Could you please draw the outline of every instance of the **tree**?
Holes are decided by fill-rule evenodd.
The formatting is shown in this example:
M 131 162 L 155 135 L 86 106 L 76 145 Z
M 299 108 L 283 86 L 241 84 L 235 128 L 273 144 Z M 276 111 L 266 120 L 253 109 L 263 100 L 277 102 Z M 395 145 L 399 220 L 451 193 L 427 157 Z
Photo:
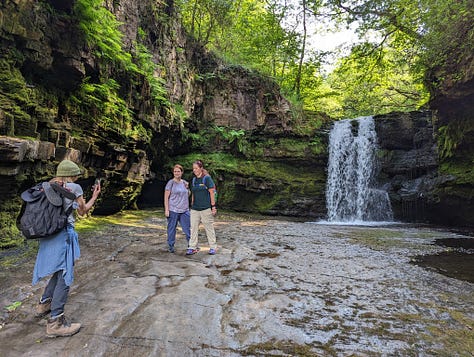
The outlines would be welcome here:
M 336 117 L 344 117 L 387 112 L 393 110 L 415 110 L 428 101 L 426 85 L 431 88 L 448 76 L 452 82 L 466 74 L 453 70 L 461 61 L 468 61 L 473 55 L 473 20 L 472 0 L 418 0 L 358 0 L 354 1 L 330 0 L 237 0 L 179 0 L 184 22 L 189 31 L 230 62 L 256 69 L 275 78 L 281 86 L 285 94 L 302 101 L 306 109 L 325 111 Z M 308 47 L 308 38 L 312 25 L 329 19 L 339 26 L 358 24 L 357 32 L 364 41 L 353 45 L 348 56 L 339 60 L 336 70 L 327 76 L 321 71 L 321 62 L 326 54 Z M 427 70 L 437 68 L 430 76 L 426 76 Z

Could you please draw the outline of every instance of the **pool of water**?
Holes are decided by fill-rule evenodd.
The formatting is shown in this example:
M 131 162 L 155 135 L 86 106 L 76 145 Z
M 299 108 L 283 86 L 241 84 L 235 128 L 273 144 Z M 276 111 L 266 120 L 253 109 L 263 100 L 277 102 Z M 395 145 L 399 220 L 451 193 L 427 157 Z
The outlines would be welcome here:
M 430 269 L 449 277 L 474 283 L 474 238 L 468 237 L 464 238 L 444 238 L 435 240 L 434 244 L 448 248 L 447 250 L 436 254 L 428 255 L 420 255 L 416 256 L 412 259 L 412 263 L 425 268 Z

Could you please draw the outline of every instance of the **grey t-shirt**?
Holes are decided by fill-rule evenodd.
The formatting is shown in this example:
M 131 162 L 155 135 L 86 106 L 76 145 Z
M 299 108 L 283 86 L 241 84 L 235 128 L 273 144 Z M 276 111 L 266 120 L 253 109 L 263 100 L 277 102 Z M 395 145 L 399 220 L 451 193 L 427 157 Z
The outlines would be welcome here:
M 68 218 L 68 224 L 74 225 L 75 221 L 74 212 L 75 209 L 77 209 L 77 203 L 74 201 L 67 198 L 64 198 L 64 202 L 63 206 L 65 211 L 66 210 L 70 208 L 69 207 L 73 206 L 73 210 L 71 213 Z M 78 184 L 70 182 L 69 182 L 67 183 L 66 184 L 66 188 L 75 194 L 76 198 L 77 198 L 83 195 L 83 191 L 82 187 Z
M 169 202 L 169 210 L 177 213 L 183 213 L 189 210 L 189 204 L 188 185 L 187 181 L 183 180 L 179 182 L 174 181 L 174 179 L 170 179 L 164 189 L 170 191 Z

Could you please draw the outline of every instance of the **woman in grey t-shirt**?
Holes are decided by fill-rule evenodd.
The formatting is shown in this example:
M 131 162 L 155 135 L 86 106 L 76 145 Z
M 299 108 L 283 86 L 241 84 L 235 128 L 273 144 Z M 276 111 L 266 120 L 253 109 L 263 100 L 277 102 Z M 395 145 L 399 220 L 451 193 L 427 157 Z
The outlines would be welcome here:
M 189 243 L 190 237 L 190 224 L 189 201 L 189 183 L 182 178 L 184 170 L 181 165 L 178 164 L 173 167 L 173 179 L 169 180 L 165 188 L 164 197 L 165 216 L 167 217 L 167 233 L 168 251 L 174 253 L 175 251 L 174 244 L 175 246 L 176 230 L 178 222 L 180 223 L 182 230 L 186 237 L 187 242 Z

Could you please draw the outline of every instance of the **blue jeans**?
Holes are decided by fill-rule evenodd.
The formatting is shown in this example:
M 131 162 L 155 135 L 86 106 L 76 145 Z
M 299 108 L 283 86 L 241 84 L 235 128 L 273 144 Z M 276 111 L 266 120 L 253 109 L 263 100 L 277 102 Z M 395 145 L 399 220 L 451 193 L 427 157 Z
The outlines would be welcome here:
M 54 273 L 48 283 L 46 287 L 43 295 L 40 302 L 44 302 L 51 299 L 51 319 L 60 315 L 64 312 L 64 307 L 67 301 L 69 290 L 69 286 L 66 285 L 63 275 L 63 271 L 61 270 Z
M 183 232 L 185 235 L 188 243 L 190 239 L 190 215 L 189 211 L 181 213 L 177 213 L 170 210 L 167 220 L 167 241 L 170 248 L 174 247 L 176 236 L 176 230 L 178 222 L 179 222 Z

